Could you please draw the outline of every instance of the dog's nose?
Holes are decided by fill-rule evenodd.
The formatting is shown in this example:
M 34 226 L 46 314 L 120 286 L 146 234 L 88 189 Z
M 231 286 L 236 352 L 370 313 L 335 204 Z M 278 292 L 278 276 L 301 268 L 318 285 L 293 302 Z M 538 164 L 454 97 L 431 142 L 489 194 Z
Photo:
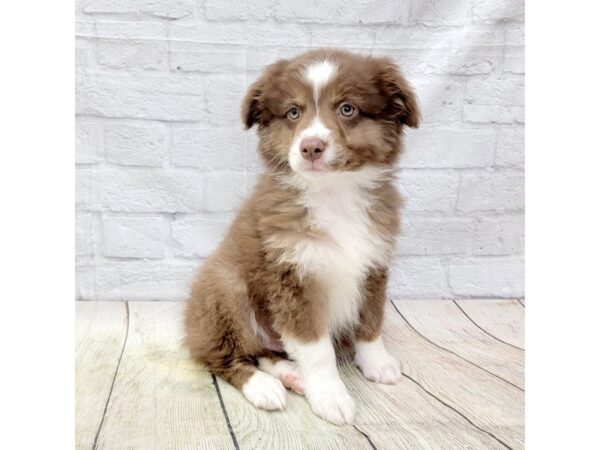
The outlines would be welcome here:
M 301 153 L 303 158 L 308 160 L 313 161 L 320 158 L 325 148 L 325 143 L 321 139 L 317 138 L 306 138 L 301 141 L 300 147 Z

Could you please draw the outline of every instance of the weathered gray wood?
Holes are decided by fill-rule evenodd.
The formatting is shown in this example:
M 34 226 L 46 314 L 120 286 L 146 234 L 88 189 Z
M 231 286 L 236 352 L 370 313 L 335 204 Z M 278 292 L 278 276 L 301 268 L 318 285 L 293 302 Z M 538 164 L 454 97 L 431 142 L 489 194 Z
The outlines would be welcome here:
M 259 410 L 249 403 L 239 391 L 220 379 L 219 383 L 232 426 L 242 449 L 312 449 L 316 450 L 325 449 L 367 449 L 371 448 L 366 438 L 354 428 L 349 426 L 340 427 L 330 424 L 314 415 L 304 397 L 288 392 L 287 399 L 287 404 L 284 410 L 271 412 Z
M 341 367 L 342 377 L 357 405 L 356 426 L 367 434 L 378 449 L 416 449 L 420 448 L 437 449 L 455 448 L 460 449 L 497 449 L 504 448 L 497 440 L 470 424 L 460 415 L 435 399 L 407 377 L 403 377 L 399 384 L 391 386 L 372 383 L 364 378 L 356 367 L 346 364 Z
M 414 331 L 402 318 L 401 320 L 390 320 L 384 334 L 384 338 L 389 351 L 401 361 L 404 372 L 439 400 L 454 409 L 478 427 L 492 434 L 512 448 L 524 448 L 524 393 L 519 389 L 476 367 L 447 351 L 440 349 Z M 391 318 L 395 314 L 400 317 L 390 302 L 385 313 Z
M 113 449 L 232 449 L 232 442 L 210 374 L 192 362 L 181 345 L 181 322 L 182 304 L 165 302 L 129 302 L 129 333 L 103 426 L 98 441 L 98 448 Z
M 524 349 L 525 343 L 525 308 L 516 300 L 491 300 L 457 300 L 456 302 L 471 319 L 479 326 L 488 333 L 496 338 L 515 346 Z
M 444 346 L 490 371 L 508 377 L 509 371 L 502 372 L 501 359 L 506 355 L 508 366 L 517 350 L 490 337 L 462 315 L 454 303 L 425 302 L 396 303 L 419 333 L 415 332 L 390 304 L 383 336 L 389 349 L 402 363 L 406 377 L 396 386 L 378 385 L 365 380 L 354 365 L 341 364 L 342 376 L 357 404 L 356 427 L 336 427 L 314 416 L 303 397 L 289 393 L 287 409 L 278 413 L 257 410 L 245 400 L 242 394 L 222 380 L 217 381 L 240 448 L 339 449 L 367 449 L 372 447 L 361 429 L 378 448 L 503 448 L 501 441 L 514 448 L 523 448 L 523 392 L 509 384 L 428 341 Z M 126 316 L 124 303 L 86 303 L 77 305 L 77 448 L 90 448 L 99 425 L 122 349 L 123 353 L 98 441 L 98 448 L 164 449 L 208 449 L 233 448 L 233 442 L 211 376 L 190 360 L 180 341 L 183 304 L 173 303 L 129 302 L 129 328 L 125 349 Z M 494 354 L 493 358 L 484 355 L 485 349 Z
M 524 351 L 498 341 L 479 328 L 466 316 L 454 302 L 445 300 L 404 300 L 394 302 L 394 304 L 411 326 L 422 335 L 436 344 L 454 352 L 469 361 L 501 377 L 523 389 L 524 385 Z
M 104 410 L 124 343 L 127 325 L 126 308 L 124 302 L 76 302 L 76 328 L 75 381 L 76 417 L 75 424 L 77 449 L 91 449 L 98 429 L 102 420 Z

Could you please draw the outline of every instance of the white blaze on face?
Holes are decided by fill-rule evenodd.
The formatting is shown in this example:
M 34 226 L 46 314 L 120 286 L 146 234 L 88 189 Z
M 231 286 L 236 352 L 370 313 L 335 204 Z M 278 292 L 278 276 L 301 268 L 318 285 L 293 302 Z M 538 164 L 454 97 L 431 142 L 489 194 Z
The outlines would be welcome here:
M 329 164 L 334 161 L 336 152 L 331 140 L 331 130 L 326 127 L 319 117 L 319 98 L 321 89 L 334 77 L 338 69 L 336 65 L 328 61 L 324 60 L 319 62 L 313 63 L 306 67 L 305 72 L 305 77 L 312 87 L 316 115 L 307 128 L 299 132 L 293 141 L 288 154 L 288 158 L 291 168 L 297 172 L 301 172 L 312 164 L 302 158 L 300 146 L 303 139 L 310 138 L 319 138 L 328 145 L 324 153 L 320 164 Z
M 337 66 L 328 61 L 323 61 L 312 64 L 306 68 L 306 77 L 312 85 L 314 98 L 317 110 L 317 116 L 318 114 L 318 107 L 319 95 L 321 88 L 331 80 L 337 71 Z

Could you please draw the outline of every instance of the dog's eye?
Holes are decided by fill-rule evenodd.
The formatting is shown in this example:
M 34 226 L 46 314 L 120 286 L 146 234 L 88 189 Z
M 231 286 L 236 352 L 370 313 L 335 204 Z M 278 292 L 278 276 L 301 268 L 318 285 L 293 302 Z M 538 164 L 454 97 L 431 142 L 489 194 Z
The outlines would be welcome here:
M 343 103 L 339 108 L 339 114 L 347 118 L 355 117 L 353 116 L 356 114 L 357 110 L 354 106 L 348 103 Z
M 293 107 L 289 109 L 287 113 L 287 117 L 292 120 L 295 120 L 299 118 L 300 114 L 300 109 L 297 107 Z

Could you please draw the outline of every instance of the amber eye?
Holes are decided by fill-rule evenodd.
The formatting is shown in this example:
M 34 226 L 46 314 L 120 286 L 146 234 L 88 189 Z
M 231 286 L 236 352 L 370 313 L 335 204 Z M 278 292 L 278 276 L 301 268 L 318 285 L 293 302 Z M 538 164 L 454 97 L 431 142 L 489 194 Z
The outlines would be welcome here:
M 295 120 L 299 118 L 300 116 L 300 109 L 297 107 L 293 107 L 289 109 L 287 113 L 287 117 L 292 120 Z
M 347 118 L 350 118 L 354 116 L 356 112 L 356 108 L 352 105 L 348 103 L 343 103 L 339 108 L 339 114 Z

